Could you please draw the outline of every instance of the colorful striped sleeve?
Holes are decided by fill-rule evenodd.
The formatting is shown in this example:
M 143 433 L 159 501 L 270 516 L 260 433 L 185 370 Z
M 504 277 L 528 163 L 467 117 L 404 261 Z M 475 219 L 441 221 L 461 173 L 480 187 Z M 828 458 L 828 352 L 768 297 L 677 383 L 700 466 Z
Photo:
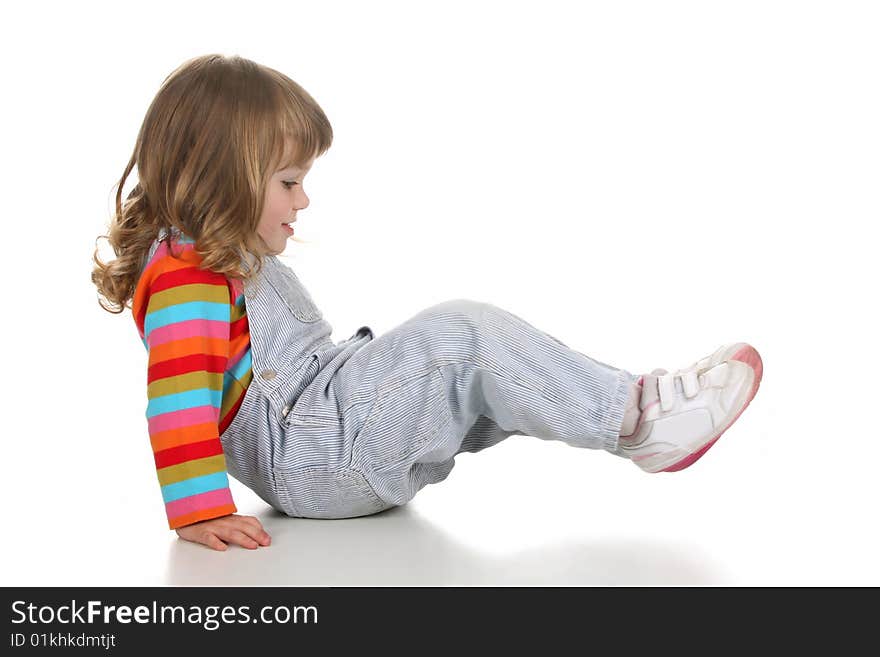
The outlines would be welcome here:
M 197 522 L 237 512 L 232 499 L 219 430 L 225 372 L 229 359 L 231 310 L 229 281 L 222 275 L 198 268 L 195 253 L 188 250 L 182 260 L 161 259 L 151 270 L 151 278 L 142 299 L 143 340 L 148 351 L 148 403 L 146 413 L 150 438 L 169 527 L 174 529 Z

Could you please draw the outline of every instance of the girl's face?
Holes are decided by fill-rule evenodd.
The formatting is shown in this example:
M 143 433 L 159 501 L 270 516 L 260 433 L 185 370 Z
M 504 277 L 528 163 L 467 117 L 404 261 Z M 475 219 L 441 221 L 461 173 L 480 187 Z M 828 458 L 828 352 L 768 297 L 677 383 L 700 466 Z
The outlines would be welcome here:
M 296 213 L 310 204 L 303 187 L 303 180 L 315 162 L 313 157 L 303 169 L 293 167 L 276 171 L 271 177 L 266 194 L 264 209 L 258 225 L 257 232 L 270 248 L 273 254 L 278 254 L 284 251 L 287 239 L 293 235 L 293 223 L 297 218 Z

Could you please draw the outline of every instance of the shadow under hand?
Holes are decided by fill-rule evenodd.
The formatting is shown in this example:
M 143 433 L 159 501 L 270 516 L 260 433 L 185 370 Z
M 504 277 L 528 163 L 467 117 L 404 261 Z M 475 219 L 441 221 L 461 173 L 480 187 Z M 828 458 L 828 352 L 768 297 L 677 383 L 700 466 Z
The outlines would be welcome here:
M 250 550 L 232 545 L 224 553 L 180 539 L 171 544 L 165 583 L 175 585 L 406 586 L 623 585 L 724 585 L 724 576 L 709 565 L 710 559 L 693 548 L 647 540 L 598 541 L 594 542 L 570 541 L 498 557 L 459 543 L 450 534 L 422 517 L 411 503 L 369 516 L 336 520 L 290 518 L 270 508 L 257 516 L 272 537 L 272 546 Z

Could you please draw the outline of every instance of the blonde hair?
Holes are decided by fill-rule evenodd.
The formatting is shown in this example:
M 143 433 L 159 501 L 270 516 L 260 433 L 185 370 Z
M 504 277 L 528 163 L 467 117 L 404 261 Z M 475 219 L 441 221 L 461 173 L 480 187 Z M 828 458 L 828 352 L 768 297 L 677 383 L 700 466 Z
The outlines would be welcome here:
M 211 54 L 189 59 L 167 76 L 149 107 L 138 134 L 131 159 L 117 185 L 115 213 L 103 238 L 108 240 L 118 258 L 107 263 L 100 261 L 96 245 L 91 280 L 111 307 L 98 300 L 102 308 L 116 315 L 129 307 L 151 246 L 164 228 L 167 242 L 175 229 L 193 238 L 195 251 L 202 257 L 201 267 L 241 280 L 257 275 L 269 248 L 256 232 L 265 202 L 265 191 L 274 172 L 291 166 L 304 167 L 310 160 L 323 154 L 332 144 L 332 127 L 320 106 L 301 86 L 280 72 L 241 57 Z M 138 169 L 138 183 L 122 204 L 122 187 L 135 164 Z M 255 268 L 243 264 L 244 255 L 254 256 Z

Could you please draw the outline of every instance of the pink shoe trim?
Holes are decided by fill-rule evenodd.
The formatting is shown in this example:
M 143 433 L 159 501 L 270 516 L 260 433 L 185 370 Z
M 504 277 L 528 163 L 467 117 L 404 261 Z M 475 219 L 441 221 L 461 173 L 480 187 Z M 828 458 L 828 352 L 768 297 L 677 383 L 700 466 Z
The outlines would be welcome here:
M 739 413 L 716 435 L 703 447 L 698 451 L 662 470 L 662 472 L 672 472 L 681 470 L 690 466 L 705 454 L 708 450 L 737 419 L 748 406 L 758 390 L 763 374 L 763 364 L 759 352 L 747 344 L 729 359 L 747 363 L 753 370 L 755 375 L 753 385 L 748 398 Z

